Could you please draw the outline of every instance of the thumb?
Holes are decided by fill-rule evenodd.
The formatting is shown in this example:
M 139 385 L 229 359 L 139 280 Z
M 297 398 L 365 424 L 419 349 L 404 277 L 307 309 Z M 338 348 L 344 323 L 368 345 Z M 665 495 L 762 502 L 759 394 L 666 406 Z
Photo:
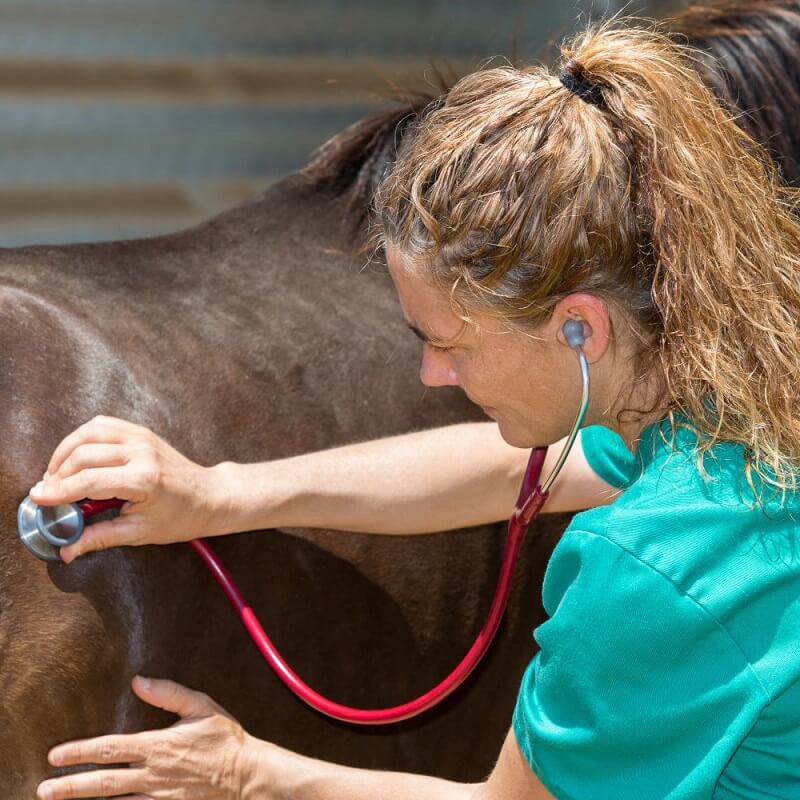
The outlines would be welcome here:
M 103 550 L 116 546 L 121 546 L 132 543 L 135 539 L 136 523 L 132 523 L 130 518 L 120 515 L 112 519 L 87 525 L 80 539 L 76 543 L 60 548 L 60 556 L 63 561 L 68 564 L 78 557 L 94 551 Z
M 176 714 L 183 718 L 197 718 L 211 716 L 220 710 L 217 705 L 207 695 L 187 688 L 171 680 L 147 678 L 136 675 L 132 682 L 133 691 L 139 698 L 150 705 Z

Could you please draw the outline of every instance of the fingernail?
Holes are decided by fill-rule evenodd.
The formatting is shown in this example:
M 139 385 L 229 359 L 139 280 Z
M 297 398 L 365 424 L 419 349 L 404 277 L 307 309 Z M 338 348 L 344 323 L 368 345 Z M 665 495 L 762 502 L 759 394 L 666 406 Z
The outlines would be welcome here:
M 41 493 L 44 491 L 45 485 L 45 481 L 43 480 L 41 481 L 40 481 L 32 488 L 31 492 L 34 493 Z
M 57 766 L 61 764 L 63 759 L 61 751 L 57 750 L 52 750 L 48 756 L 48 760 L 52 765 Z
M 50 787 L 45 784 L 41 784 L 37 790 L 37 796 L 42 800 L 49 800 L 53 797 L 53 793 Z
M 150 678 L 141 676 L 136 676 L 140 686 L 145 689 L 149 689 L 151 686 L 151 682 Z

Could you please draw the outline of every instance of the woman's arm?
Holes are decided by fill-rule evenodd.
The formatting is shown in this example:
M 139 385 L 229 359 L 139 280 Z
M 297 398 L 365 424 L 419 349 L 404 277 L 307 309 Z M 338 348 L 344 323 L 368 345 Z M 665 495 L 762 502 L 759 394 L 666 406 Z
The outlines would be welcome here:
M 503 520 L 511 514 L 529 452 L 506 444 L 494 422 L 467 423 L 356 444 L 258 464 L 223 463 L 205 468 L 187 459 L 150 430 L 115 418 L 97 417 L 74 431 L 55 449 L 44 480 L 30 491 L 33 501 L 47 506 L 87 498 L 101 499 L 116 497 L 128 500 L 118 518 L 90 525 L 78 544 L 61 549 L 62 558 L 68 562 L 81 553 L 123 545 L 160 544 L 242 531 L 286 527 L 321 527 L 353 531 L 404 534 L 441 531 Z M 579 510 L 611 501 L 618 492 L 595 475 L 583 456 L 579 437 L 543 508 L 549 512 Z M 549 448 L 542 475 L 550 473 L 564 445 L 563 439 Z
M 510 446 L 501 437 L 495 422 L 454 425 L 321 451 L 277 461 L 245 465 L 226 462 L 215 467 L 228 499 L 219 526 L 225 532 L 284 527 L 321 527 L 353 531 L 409 534 L 442 531 L 505 520 L 511 515 L 530 451 Z M 619 492 L 594 474 L 583 456 L 579 436 L 542 510 L 546 512 L 575 511 L 611 502 Z M 543 479 L 550 474 L 565 444 L 566 438 L 549 447 L 542 474 Z
M 555 800 L 524 760 L 512 730 L 508 734 L 495 767 L 487 781 L 476 784 L 456 783 L 428 776 L 350 768 L 313 759 L 255 740 L 255 755 L 250 764 L 250 771 L 243 784 L 242 800 L 284 800 L 372 800 L 377 797 L 383 800 Z
M 286 459 L 254 464 L 222 463 L 215 468 L 229 501 L 219 524 L 225 532 L 284 527 L 321 527 L 351 531 L 408 534 L 440 531 L 492 522 L 509 517 L 529 452 L 505 444 L 493 422 L 459 424 L 309 453 Z

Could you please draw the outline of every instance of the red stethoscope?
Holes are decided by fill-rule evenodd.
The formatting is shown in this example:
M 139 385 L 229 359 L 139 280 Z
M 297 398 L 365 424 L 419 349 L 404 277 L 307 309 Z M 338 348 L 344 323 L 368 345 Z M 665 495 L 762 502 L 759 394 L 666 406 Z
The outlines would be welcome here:
M 531 452 L 513 514 L 509 520 L 507 536 L 498 582 L 486 620 L 475 641 L 461 661 L 445 679 L 420 697 L 400 705 L 383 709 L 357 709 L 342 705 L 325 698 L 303 682 L 278 653 L 230 575 L 206 541 L 193 539 L 189 543 L 204 562 L 227 596 L 257 648 L 277 675 L 296 696 L 321 713 L 338 720 L 364 725 L 390 724 L 419 715 L 443 700 L 464 682 L 486 653 L 498 629 L 508 601 L 513 572 L 526 531 L 548 497 L 550 487 L 569 454 L 588 407 L 589 393 L 589 369 L 582 347 L 584 340 L 582 323 L 569 319 L 562 328 L 568 344 L 577 352 L 581 368 L 582 398 L 580 410 L 555 467 L 542 486 L 539 480 L 548 447 L 537 447 Z M 110 509 L 119 508 L 127 501 L 117 499 L 84 501 L 60 506 L 38 506 L 26 496 L 18 508 L 18 533 L 23 544 L 41 560 L 60 562 L 59 548 L 76 542 L 83 533 L 85 520 Z

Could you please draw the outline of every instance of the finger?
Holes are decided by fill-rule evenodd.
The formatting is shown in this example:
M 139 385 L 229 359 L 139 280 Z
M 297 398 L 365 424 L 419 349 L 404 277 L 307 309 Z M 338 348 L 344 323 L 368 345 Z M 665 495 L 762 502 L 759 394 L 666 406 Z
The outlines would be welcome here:
M 133 690 L 143 701 L 151 705 L 179 715 L 183 718 L 197 718 L 210 716 L 223 710 L 206 695 L 188 688 L 170 680 L 145 678 L 137 675 L 132 682 Z
M 98 443 L 79 444 L 63 461 L 54 476 L 63 479 L 84 469 L 91 468 L 123 465 L 130 460 L 130 450 L 120 444 Z
M 37 797 L 41 800 L 63 800 L 78 798 L 114 797 L 136 793 L 146 793 L 150 787 L 148 773 L 142 769 L 117 769 L 86 772 L 49 780 L 40 784 L 37 790 Z
M 109 417 L 96 417 L 82 425 L 62 440 L 55 450 L 48 464 L 46 472 L 52 475 L 57 472 L 65 458 L 80 444 L 95 442 L 118 443 L 125 441 L 126 435 L 125 428 L 119 425 L 120 421 Z
M 141 524 L 138 520 L 123 516 L 118 516 L 113 519 L 91 524 L 85 528 L 83 535 L 76 543 L 60 549 L 59 553 L 62 560 L 68 564 L 78 557 L 91 552 L 106 550 L 112 547 L 135 545 L 139 543 L 139 535 L 141 531 Z
M 62 479 L 53 475 L 46 481 L 39 482 L 30 491 L 31 499 L 38 504 L 47 505 L 54 505 L 72 502 L 88 497 L 95 499 L 106 499 L 117 497 L 135 502 L 144 499 L 145 493 L 135 487 L 134 475 L 124 466 L 102 467 L 86 469 Z
M 146 732 L 129 735 L 111 735 L 63 743 L 51 749 L 48 755 L 48 760 L 51 765 L 59 767 L 83 764 L 110 764 L 135 763 L 143 761 L 152 747 L 158 732 Z

